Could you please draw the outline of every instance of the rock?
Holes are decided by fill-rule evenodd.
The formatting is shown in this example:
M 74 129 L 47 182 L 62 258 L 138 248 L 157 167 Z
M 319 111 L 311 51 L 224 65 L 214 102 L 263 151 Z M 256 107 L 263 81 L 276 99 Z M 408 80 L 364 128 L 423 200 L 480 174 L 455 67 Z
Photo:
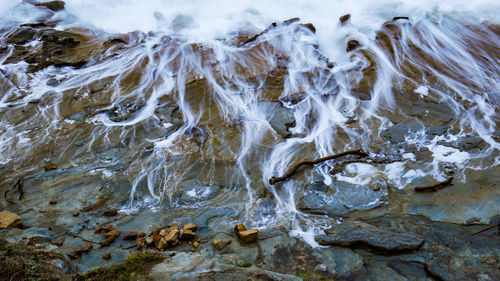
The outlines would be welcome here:
M 180 235 L 180 238 L 178 239 L 185 240 L 191 240 L 195 238 L 196 236 L 195 232 L 194 232 L 190 230 L 183 230 Z
M 313 33 L 316 33 L 316 30 L 315 26 L 311 23 L 305 23 L 307 24 L 303 24 L 301 25 L 308 29 Z
M 58 239 L 52 241 L 52 244 L 56 246 L 60 246 L 59 247 L 63 245 L 65 239 L 63 238 L 65 237 L 62 237 Z
M 106 238 L 113 237 L 118 237 L 120 235 L 121 231 L 120 229 L 116 229 L 112 230 L 108 232 L 104 235 Z
M 258 229 L 249 229 L 251 230 L 240 231 L 238 237 L 246 243 L 250 243 L 255 241 L 257 240 L 258 232 L 259 232 Z
M 101 247 L 104 247 L 109 245 L 115 240 L 115 236 L 110 236 L 110 237 L 105 240 L 106 241 L 101 242 Z
M 78 249 L 74 251 L 66 254 L 67 255 L 72 259 L 76 259 L 81 257 L 82 253 L 82 250 L 80 249 Z
M 82 251 L 86 253 L 87 252 L 91 250 L 92 248 L 93 250 L 93 244 L 89 242 L 86 242 L 82 248 Z
M 102 254 L 102 258 L 107 260 L 111 258 L 111 256 L 110 252 L 105 253 L 103 256 Z
M 10 228 L 21 227 L 23 224 L 21 217 L 15 214 L 8 211 L 3 211 L 1 212 L 0 213 L 0 229 Z
M 358 40 L 350 39 L 347 44 L 346 49 L 347 52 L 353 51 L 354 50 L 361 46 L 361 44 L 357 41 Z
M 76 145 L 74 146 L 80 147 L 85 145 L 85 141 L 83 140 L 79 140 L 74 143 Z
M 146 239 L 145 237 L 139 237 L 137 240 L 137 241 L 136 245 L 138 249 L 142 248 L 145 245 Z
M 79 214 L 79 211 L 75 211 L 71 214 L 75 217 L 79 216 L 80 212 Z
M 70 120 L 77 121 L 82 121 L 85 117 L 86 116 L 85 113 L 80 112 L 72 114 L 68 117 Z
M 199 242 L 197 241 L 195 241 L 192 243 L 193 247 L 197 248 L 199 246 Z
M 56 205 L 58 201 L 54 199 L 51 199 L 49 202 L 49 204 L 54 205 L 55 203 Z
M 57 79 L 51 78 L 53 79 L 49 79 L 46 83 L 46 85 L 51 86 L 56 86 L 60 83 L 59 82 Z
M 342 26 L 343 25 L 347 24 L 347 23 L 350 19 L 351 18 L 351 14 L 347 14 L 342 16 L 339 18 L 339 20 Z
M 145 237 L 145 233 L 144 232 L 140 232 L 139 235 L 139 237 Z
M 124 234 L 123 240 L 131 240 L 135 239 L 138 235 L 136 231 L 129 231 Z
M 231 239 L 223 240 L 217 239 L 219 240 L 213 240 L 213 244 L 216 249 L 219 250 L 223 249 L 226 245 L 230 244 L 232 241 Z
M 361 243 L 373 248 L 389 251 L 414 250 L 419 248 L 425 240 L 421 237 L 409 232 L 405 233 L 397 232 L 386 229 L 382 229 L 366 223 L 358 222 L 350 222 L 346 221 L 331 228 L 325 230 L 326 235 L 319 235 L 314 238 L 320 245 L 332 245 L 349 246 Z
M 103 231 L 108 232 L 114 229 L 114 226 L 110 224 L 105 224 L 107 225 L 104 225 L 101 227 Z
M 237 226 L 236 224 L 234 228 L 234 232 L 239 238 L 239 233 L 242 231 L 244 231 L 248 229 L 243 225 L 245 224 L 237 224 Z
M 168 244 L 167 240 L 163 237 L 159 238 L 161 239 L 158 239 L 157 243 L 155 243 L 156 248 L 160 250 L 164 249 L 167 245 Z
M 100 233 L 103 229 L 103 227 L 101 226 L 95 226 L 94 229 L 94 233 Z
M 116 216 L 118 212 L 116 208 L 112 208 L 114 209 L 108 209 L 104 211 L 104 216 L 110 217 L 112 216 Z
M 60 10 L 64 10 L 65 4 L 65 2 L 63 1 L 49 1 L 51 2 L 40 3 L 36 3 L 33 5 L 44 7 L 55 12 L 62 11 Z
M 46 171 L 49 171 L 57 169 L 57 165 L 55 163 L 49 162 L 50 163 L 46 163 L 44 166 L 44 170 Z
M 150 247 L 154 244 L 154 240 L 153 237 L 149 237 L 145 239 L 145 242 L 146 246 Z
M 168 242 L 172 243 L 179 238 L 180 231 L 179 230 L 178 226 L 173 226 L 169 228 L 168 228 L 167 232 L 168 232 L 166 236 L 165 235 L 165 240 Z
M 193 223 L 189 223 L 185 225 L 184 224 L 183 231 L 184 231 L 188 230 L 194 232 L 196 232 L 197 228 L 197 225 Z

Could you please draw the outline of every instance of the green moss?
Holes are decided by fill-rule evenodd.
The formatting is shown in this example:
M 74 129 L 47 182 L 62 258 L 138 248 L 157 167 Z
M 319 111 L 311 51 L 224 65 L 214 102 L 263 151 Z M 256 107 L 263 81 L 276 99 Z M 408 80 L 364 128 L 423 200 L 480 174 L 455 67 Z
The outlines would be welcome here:
M 147 274 L 152 267 L 165 259 L 159 253 L 151 252 L 144 252 L 146 253 L 134 254 L 130 255 L 125 261 L 119 264 L 108 267 L 101 267 L 88 272 L 75 278 L 77 280 L 134 280 L 132 273 L 141 275 L 143 274 Z
M 309 280 L 314 281 L 323 281 L 330 280 L 324 277 L 313 273 L 308 272 L 304 272 L 302 273 L 297 274 L 297 278 L 298 277 L 304 280 L 309 281 Z
M 60 254 L 37 251 L 18 243 L 10 243 L 3 239 L 0 239 L 0 275 L 3 280 L 59 280 L 67 274 L 64 271 L 50 262 L 53 259 L 59 259 L 65 262 L 65 258 Z M 68 263 L 66 267 L 70 267 Z
M 252 265 L 253 264 L 247 261 L 242 261 L 244 262 L 238 263 L 233 264 L 239 267 L 251 267 Z

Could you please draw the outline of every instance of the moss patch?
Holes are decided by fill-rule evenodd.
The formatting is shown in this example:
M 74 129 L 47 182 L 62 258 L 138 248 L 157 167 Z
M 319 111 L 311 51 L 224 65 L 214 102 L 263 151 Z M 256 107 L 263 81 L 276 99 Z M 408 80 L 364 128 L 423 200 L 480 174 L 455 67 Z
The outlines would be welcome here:
M 76 276 L 73 280 L 135 280 L 134 274 L 142 275 L 143 274 L 147 274 L 152 267 L 157 264 L 166 259 L 158 253 L 152 252 L 144 252 L 146 253 L 134 254 L 130 255 L 125 261 L 119 264 L 108 267 L 101 267 L 88 272 L 82 275 Z

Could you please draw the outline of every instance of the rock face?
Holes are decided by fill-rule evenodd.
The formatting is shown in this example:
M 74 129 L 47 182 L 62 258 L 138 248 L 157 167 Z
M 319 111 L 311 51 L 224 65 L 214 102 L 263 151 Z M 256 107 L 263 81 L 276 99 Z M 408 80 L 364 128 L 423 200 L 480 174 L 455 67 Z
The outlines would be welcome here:
M 412 233 L 405 233 L 397 232 L 386 229 L 379 228 L 369 224 L 358 222 L 347 222 L 347 221 L 325 230 L 326 235 L 318 235 L 315 239 L 320 245 L 331 245 L 350 246 L 358 244 L 362 244 L 372 248 L 391 251 L 413 250 L 417 249 L 423 244 L 424 240 L 423 238 Z
M 0 213 L 0 229 L 9 228 L 13 228 L 22 226 L 23 222 L 21 218 L 17 215 L 13 213 L 7 211 L 3 211 L 1 212 Z

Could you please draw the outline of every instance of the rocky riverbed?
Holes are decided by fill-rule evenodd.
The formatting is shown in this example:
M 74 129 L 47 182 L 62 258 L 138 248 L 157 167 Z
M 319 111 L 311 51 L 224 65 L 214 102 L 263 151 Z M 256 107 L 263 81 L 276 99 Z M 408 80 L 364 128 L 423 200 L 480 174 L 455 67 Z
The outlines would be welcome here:
M 10 279 L 42 278 L 162 280 L 500 280 L 500 197 L 498 73 L 500 27 L 486 22 L 474 25 L 444 18 L 441 35 L 426 21 L 415 24 L 404 16 L 386 20 L 370 42 L 352 32 L 351 15 L 342 16 L 336 24 L 346 36 L 341 43 L 349 62 L 331 61 L 314 39 L 316 27 L 297 18 L 275 22 L 262 30 L 240 30 L 229 37 L 211 42 L 192 42 L 167 33 L 135 31 L 118 35 L 77 23 L 63 1 L 24 1 L 15 9 L 34 15 L 31 22 L 11 22 L 0 27 L 0 188 L 4 195 L 0 201 L 0 265 Z M 296 163 L 362 147 L 363 154 L 347 155 L 296 169 L 282 182 L 270 184 L 268 179 L 284 175 Z M 451 43 L 435 50 L 422 39 L 425 34 L 435 39 L 456 38 L 464 48 L 457 51 Z M 459 69 L 453 55 L 460 50 L 465 62 L 477 61 L 477 71 Z M 176 29 L 191 27 L 188 18 L 175 18 Z M 457 26 L 471 32 L 453 33 Z M 397 75 L 386 74 L 391 68 Z

